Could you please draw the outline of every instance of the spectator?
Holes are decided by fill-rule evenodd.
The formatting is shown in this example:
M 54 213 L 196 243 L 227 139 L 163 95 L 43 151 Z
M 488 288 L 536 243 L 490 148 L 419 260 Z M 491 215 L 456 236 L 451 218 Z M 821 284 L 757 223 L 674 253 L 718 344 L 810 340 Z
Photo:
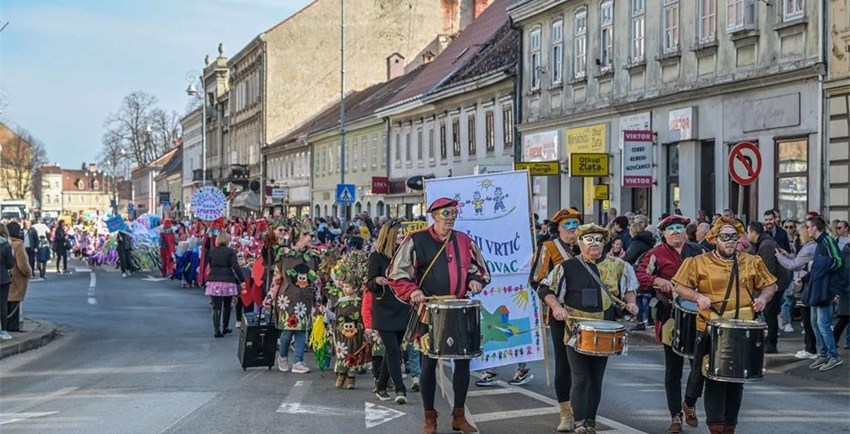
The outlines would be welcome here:
M 776 210 L 769 210 L 764 213 L 764 219 L 763 224 L 765 232 L 771 235 L 778 247 L 779 247 L 787 251 L 791 251 L 788 235 L 780 226 L 779 221 L 776 216 Z M 778 290 L 782 290 L 781 286 Z
M 24 222 L 25 235 L 24 242 L 24 247 L 25 247 L 31 269 L 35 269 L 36 256 L 39 240 L 39 236 L 38 231 L 34 228 L 34 223 L 37 223 L 37 219 L 31 223 L 27 221 Z
M 116 238 L 117 243 L 118 259 L 123 279 L 129 276 L 131 272 L 130 260 L 132 245 L 131 235 L 120 230 Z
M 706 240 L 706 236 L 710 230 L 711 225 L 703 222 L 698 224 L 696 233 L 697 243 L 706 251 L 713 251 L 716 247 L 714 245 Z
M 67 266 L 68 250 L 70 250 L 70 242 L 67 237 L 64 220 L 58 220 L 57 226 L 53 238 L 54 251 L 56 256 L 56 265 L 57 273 L 68 273 Z M 62 266 L 62 270 L 60 270 L 60 262 Z
M 623 248 L 627 250 L 631 241 L 631 236 L 629 232 L 629 225 L 628 218 L 624 216 L 616 217 L 611 228 L 612 232 L 612 236 L 611 240 L 613 241 L 614 238 L 618 238 L 622 239 L 623 243 Z M 609 248 L 610 250 L 610 243 Z
M 732 210 L 727 208 L 728 209 L 724 209 L 722 213 L 722 217 L 730 218 L 731 219 L 735 219 L 735 214 Z
M 625 251 L 622 245 L 622 239 L 618 238 L 613 240 L 611 246 L 611 250 L 607 254 L 608 257 L 616 257 L 621 259 L 625 257 Z
M 819 357 L 808 368 L 826 371 L 842 364 L 843 360 L 839 358 L 831 325 L 831 318 L 832 302 L 836 294 L 840 293 L 840 288 L 848 284 L 846 277 L 840 274 L 845 268 L 835 242 L 832 238 L 827 235 L 827 223 L 821 216 L 807 218 L 806 229 L 817 244 L 810 272 L 806 277 L 808 286 L 802 295 L 802 301 L 811 307 L 812 322 L 819 351 Z
M 840 220 L 835 226 L 837 236 L 836 240 L 839 250 L 843 250 L 845 246 L 850 245 L 850 223 L 845 220 Z
M 656 239 L 654 235 L 643 227 L 641 223 L 635 222 L 630 229 L 635 234 L 630 245 L 626 250 L 625 256 L 622 259 L 629 263 L 629 264 L 636 265 L 640 257 L 647 251 L 656 245 Z
M 792 274 L 792 277 L 788 287 L 784 292 L 781 297 L 783 301 L 780 311 L 780 322 L 779 327 L 785 332 L 790 333 L 794 331 L 791 321 L 791 310 L 795 301 L 793 295 L 796 278 Z M 795 255 L 802 247 L 800 236 L 797 231 L 797 224 L 795 220 L 788 220 L 782 225 L 789 237 L 790 251 L 780 250 L 781 254 L 786 254 Z M 779 287 L 778 291 L 783 291 Z
M 51 255 L 50 244 L 47 239 L 45 235 L 41 235 L 39 239 L 37 255 L 37 267 L 40 279 L 45 279 L 46 264 L 50 259 Z
M 8 298 L 7 323 L 5 329 L 10 332 L 21 332 L 20 315 L 20 305 L 25 297 L 29 281 L 32 276 L 32 269 L 29 264 L 29 258 L 24 246 L 24 233 L 19 223 L 15 222 L 11 222 L 7 227 L 12 245 L 13 255 L 15 259 L 15 263 L 13 267 L 10 271 L 12 281 L 10 286 Z
M 697 232 L 697 226 L 696 222 L 690 222 L 685 228 L 686 237 L 687 241 L 693 243 L 697 243 L 696 230 Z
M 776 286 L 782 291 L 789 286 L 789 280 L 788 272 L 779 265 L 775 255 L 777 251 L 777 243 L 766 230 L 765 226 L 759 222 L 750 222 L 747 233 L 747 237 L 752 244 L 756 254 L 763 260 L 768 270 L 773 276 L 777 278 Z M 778 339 L 778 317 L 782 302 L 782 297 L 772 297 L 764 309 L 765 320 L 767 324 L 768 332 L 765 345 L 765 354 L 771 354 L 778 353 L 777 347 Z M 772 219 L 773 215 L 771 212 L 770 216 Z
M 617 217 L 618 215 L 617 209 L 612 207 L 613 208 L 608 209 L 606 215 L 607 219 L 607 225 L 609 225 L 610 226 Z
M 805 285 L 803 277 L 808 273 L 808 268 L 809 264 L 813 258 L 817 245 L 810 236 L 807 231 L 801 231 L 800 236 L 802 245 L 797 251 L 796 255 L 780 250 L 776 252 L 777 259 L 782 267 L 789 271 L 793 272 L 793 284 L 791 293 L 788 297 L 795 303 L 799 299 Z M 801 310 L 802 318 L 802 324 L 804 331 L 804 348 L 796 353 L 795 357 L 799 359 L 813 359 L 817 358 L 817 350 L 816 341 L 811 319 L 811 311 L 809 307 L 804 305 Z
M 8 310 L 8 298 L 10 293 L 11 279 L 10 271 L 15 265 L 15 260 L 12 245 L 9 240 L 9 234 L 7 228 L 4 224 L 0 224 L 0 340 L 8 340 L 13 338 L 7 332 Z

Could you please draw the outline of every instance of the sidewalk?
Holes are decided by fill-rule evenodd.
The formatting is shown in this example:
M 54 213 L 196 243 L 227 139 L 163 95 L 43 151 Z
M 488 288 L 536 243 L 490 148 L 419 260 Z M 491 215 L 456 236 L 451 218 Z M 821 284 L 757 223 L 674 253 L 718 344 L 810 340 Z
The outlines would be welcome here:
M 57 328 L 53 323 L 42 320 L 38 320 L 24 319 L 22 326 L 23 332 L 11 332 L 13 339 L 6 341 L 0 341 L 0 359 L 2 359 L 41 347 L 55 339 L 58 332 Z

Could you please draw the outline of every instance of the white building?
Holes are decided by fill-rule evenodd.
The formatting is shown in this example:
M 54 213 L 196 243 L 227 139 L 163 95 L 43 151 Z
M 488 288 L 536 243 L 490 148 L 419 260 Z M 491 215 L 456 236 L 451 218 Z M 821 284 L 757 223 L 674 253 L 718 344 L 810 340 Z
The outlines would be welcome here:
M 181 201 L 184 205 L 186 215 L 191 215 L 191 197 L 195 190 L 202 184 L 203 178 L 203 153 L 202 144 L 203 140 L 202 133 L 202 109 L 199 107 L 186 115 L 180 121 L 183 133 L 182 183 L 182 196 Z M 207 181 L 211 181 L 208 173 Z

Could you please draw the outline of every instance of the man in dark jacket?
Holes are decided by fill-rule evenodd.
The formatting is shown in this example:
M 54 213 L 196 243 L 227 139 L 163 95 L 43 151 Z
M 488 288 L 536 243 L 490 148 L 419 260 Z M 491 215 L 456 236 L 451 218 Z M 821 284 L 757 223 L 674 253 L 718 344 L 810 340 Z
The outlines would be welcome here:
M 25 246 L 31 268 L 35 270 L 35 262 L 37 250 L 39 243 L 39 237 L 38 232 L 33 225 L 39 221 L 36 220 L 31 223 L 25 221 L 25 227 L 29 226 L 25 235 Z
M 843 261 L 835 241 L 827 233 L 827 223 L 820 215 L 807 218 L 806 229 L 811 238 L 816 241 L 817 245 L 810 273 L 803 279 L 808 282 L 802 296 L 802 301 L 811 307 L 812 323 L 814 329 L 819 356 L 808 368 L 826 371 L 844 363 L 838 356 L 836 343 L 831 327 L 832 300 L 840 288 L 848 286 L 848 278 L 841 272 L 843 268 Z
M 777 244 L 771 235 L 766 232 L 766 227 L 759 222 L 750 222 L 748 229 L 747 236 L 752 245 L 753 253 L 761 257 L 770 273 L 777 278 L 777 288 L 787 288 L 790 283 L 790 277 L 788 271 L 781 266 L 776 258 Z M 774 297 L 768 302 L 764 312 L 765 318 L 768 328 L 768 334 L 765 349 L 765 353 L 770 354 L 778 352 L 777 348 L 778 332 L 778 316 L 782 302 L 781 297 Z
M 635 265 L 640 257 L 656 245 L 656 238 L 651 232 L 644 230 L 636 235 L 631 241 L 623 259 L 630 264 Z
M 777 246 L 787 251 L 791 250 L 789 238 L 787 232 L 781 227 L 781 223 L 775 215 L 779 213 L 775 210 L 769 210 L 764 213 L 764 221 L 763 223 L 765 231 L 775 240 Z M 779 287 L 781 291 L 783 287 Z

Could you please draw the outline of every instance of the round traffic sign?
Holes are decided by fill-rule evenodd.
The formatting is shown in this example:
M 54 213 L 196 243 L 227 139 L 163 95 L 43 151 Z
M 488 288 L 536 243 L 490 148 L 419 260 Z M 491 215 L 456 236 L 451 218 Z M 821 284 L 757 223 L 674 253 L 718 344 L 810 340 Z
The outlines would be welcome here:
M 728 164 L 731 177 L 737 183 L 741 185 L 750 185 L 757 179 L 760 174 L 762 166 L 762 159 L 758 147 L 754 144 L 750 142 L 740 142 L 733 146 L 729 155 Z

